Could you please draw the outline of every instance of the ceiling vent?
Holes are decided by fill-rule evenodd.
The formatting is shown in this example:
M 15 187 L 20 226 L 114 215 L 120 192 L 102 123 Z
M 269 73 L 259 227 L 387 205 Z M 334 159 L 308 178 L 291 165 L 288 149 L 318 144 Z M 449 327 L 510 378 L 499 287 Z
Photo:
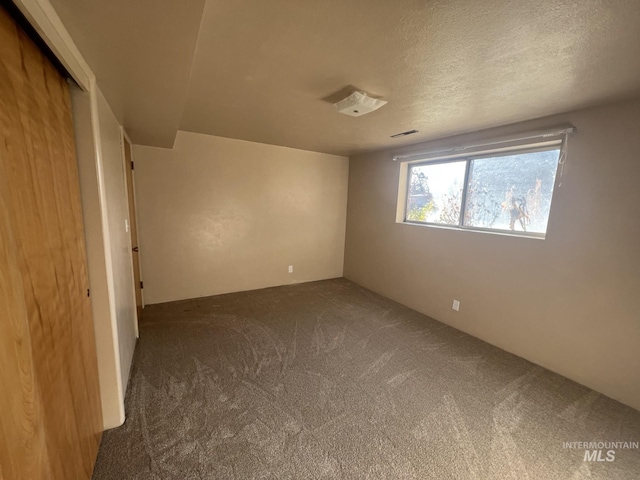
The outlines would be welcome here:
M 334 104 L 339 112 L 349 116 L 358 117 L 374 111 L 383 106 L 388 102 L 386 101 L 370 97 L 364 92 L 355 91 L 350 95 L 342 100 Z
M 412 130 L 411 130 L 391 135 L 391 138 L 396 138 L 405 136 L 410 135 L 416 133 L 418 133 L 418 130 L 414 130 L 416 129 Z

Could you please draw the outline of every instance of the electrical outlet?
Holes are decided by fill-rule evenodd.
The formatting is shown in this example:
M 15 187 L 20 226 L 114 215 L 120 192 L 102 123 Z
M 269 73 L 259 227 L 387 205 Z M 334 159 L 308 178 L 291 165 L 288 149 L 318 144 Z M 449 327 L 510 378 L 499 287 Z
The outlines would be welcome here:
M 460 306 L 460 302 L 459 301 L 454 299 L 453 302 L 452 309 L 455 311 L 459 311 Z
M 293 265 L 289 265 L 288 268 L 288 273 L 293 273 Z

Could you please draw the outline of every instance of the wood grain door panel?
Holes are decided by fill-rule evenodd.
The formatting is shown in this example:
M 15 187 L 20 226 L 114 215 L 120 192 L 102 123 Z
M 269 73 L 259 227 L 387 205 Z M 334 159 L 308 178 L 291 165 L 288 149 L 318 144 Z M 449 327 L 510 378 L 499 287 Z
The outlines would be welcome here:
M 0 146 L 0 298 L 2 317 L 0 324 L 0 470 L 5 479 L 86 479 L 91 477 L 101 435 L 102 425 L 94 333 L 89 300 L 84 238 L 69 91 L 66 81 L 4 11 L 0 8 L 0 124 L 2 131 Z

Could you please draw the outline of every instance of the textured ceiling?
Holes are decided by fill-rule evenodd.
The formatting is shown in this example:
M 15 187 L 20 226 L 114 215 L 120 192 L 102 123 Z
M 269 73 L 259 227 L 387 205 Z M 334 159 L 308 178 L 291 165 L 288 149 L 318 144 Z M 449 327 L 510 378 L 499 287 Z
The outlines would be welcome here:
M 135 143 L 170 146 L 178 129 L 345 155 L 379 148 L 400 145 L 523 120 L 640 95 L 640 0 L 451 0 L 325 0 L 321 1 L 275 0 L 137 1 L 51 0 L 98 77 L 98 82 Z M 359 118 L 338 115 L 329 101 L 350 85 L 390 102 L 379 110 Z M 389 135 L 416 128 L 419 134 L 392 140 Z

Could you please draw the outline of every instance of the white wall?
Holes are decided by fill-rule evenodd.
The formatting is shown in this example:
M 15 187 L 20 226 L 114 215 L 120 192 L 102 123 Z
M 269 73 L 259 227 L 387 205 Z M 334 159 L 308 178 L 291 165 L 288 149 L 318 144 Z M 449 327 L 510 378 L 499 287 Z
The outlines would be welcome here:
M 82 203 L 89 279 L 91 291 L 91 299 L 95 338 L 104 429 L 108 429 L 122 424 L 125 416 L 124 410 L 119 348 L 113 289 L 111 260 L 106 212 L 106 208 L 101 201 L 103 193 L 96 155 L 97 148 L 94 133 L 98 133 L 94 128 L 92 117 L 91 95 L 70 82 L 70 87 L 74 120 L 74 129 Z
M 129 215 L 120 125 L 101 92 L 97 89 L 97 106 L 100 140 L 101 162 L 104 186 L 104 197 L 110 242 L 110 249 L 113 278 L 113 287 L 117 325 L 120 363 L 120 373 L 123 391 L 126 391 L 136 341 L 137 321 L 133 282 L 133 270 L 130 233 L 125 228 Z
M 180 131 L 173 149 L 134 146 L 139 231 L 145 299 L 148 304 L 342 276 L 348 176 L 348 159 L 344 157 Z M 288 274 L 288 265 L 293 265 L 294 273 Z
M 71 89 L 76 147 L 79 167 L 87 256 L 100 384 L 104 429 L 120 426 L 125 420 L 124 399 L 137 336 L 137 323 L 133 285 L 133 275 L 130 237 L 125 228 L 125 220 L 129 221 L 120 126 L 99 89 L 94 86 L 90 94 L 73 85 Z

